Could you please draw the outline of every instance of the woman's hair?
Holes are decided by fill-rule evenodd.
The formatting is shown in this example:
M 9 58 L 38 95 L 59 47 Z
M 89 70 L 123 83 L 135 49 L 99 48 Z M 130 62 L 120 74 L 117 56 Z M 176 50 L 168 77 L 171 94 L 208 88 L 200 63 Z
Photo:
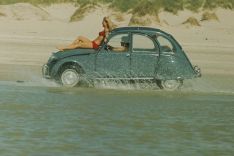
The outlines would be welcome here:
M 109 31 L 111 31 L 115 28 L 117 27 L 111 20 L 107 15 L 106 18 L 105 16 L 103 20 L 107 23 L 107 28 L 108 26 Z

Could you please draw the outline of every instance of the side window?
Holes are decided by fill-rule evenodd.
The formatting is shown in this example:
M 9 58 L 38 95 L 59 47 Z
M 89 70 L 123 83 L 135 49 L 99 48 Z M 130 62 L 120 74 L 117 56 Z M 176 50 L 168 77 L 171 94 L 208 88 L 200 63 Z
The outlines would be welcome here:
M 125 52 L 129 51 L 130 41 L 129 34 L 120 34 L 113 36 L 109 41 L 107 45 L 108 45 L 108 49 L 111 51 L 116 52 Z
M 172 43 L 166 38 L 162 36 L 158 36 L 157 39 L 160 45 L 162 52 L 173 52 L 173 48 L 174 50 Z
M 151 40 L 148 36 L 139 34 L 133 34 L 133 52 L 136 51 L 134 52 L 143 51 L 157 52 L 159 51 L 157 46 L 156 48 L 155 45 L 152 39 Z

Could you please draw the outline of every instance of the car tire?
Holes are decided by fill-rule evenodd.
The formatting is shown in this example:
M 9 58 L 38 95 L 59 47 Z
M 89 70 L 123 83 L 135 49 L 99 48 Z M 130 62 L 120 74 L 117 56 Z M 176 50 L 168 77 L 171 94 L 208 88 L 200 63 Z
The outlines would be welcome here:
M 71 67 L 70 68 L 68 67 L 66 68 L 61 72 L 60 77 L 60 81 L 63 86 L 68 87 L 75 87 L 80 81 L 80 75 L 76 69 Z
M 183 84 L 183 80 L 158 80 L 157 83 L 158 85 L 161 89 L 171 91 L 179 89 Z

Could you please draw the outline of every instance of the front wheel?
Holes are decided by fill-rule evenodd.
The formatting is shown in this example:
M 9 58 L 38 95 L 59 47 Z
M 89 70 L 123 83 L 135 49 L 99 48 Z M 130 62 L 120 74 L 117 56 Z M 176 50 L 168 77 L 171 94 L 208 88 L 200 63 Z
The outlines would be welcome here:
M 80 79 L 79 72 L 78 74 L 77 70 L 70 68 L 72 69 L 68 68 L 64 70 L 63 71 L 61 74 L 60 79 L 63 86 L 68 87 L 73 87 L 77 85 L 79 83 Z
M 180 88 L 183 84 L 183 80 L 158 80 L 157 83 L 160 88 L 163 89 L 172 91 Z

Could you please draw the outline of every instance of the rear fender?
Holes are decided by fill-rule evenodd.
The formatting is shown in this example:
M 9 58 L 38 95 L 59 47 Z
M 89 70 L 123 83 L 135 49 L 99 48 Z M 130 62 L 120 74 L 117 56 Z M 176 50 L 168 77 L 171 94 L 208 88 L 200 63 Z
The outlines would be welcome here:
M 179 80 L 195 78 L 196 74 L 193 68 L 190 63 L 190 62 L 187 61 L 187 59 L 182 58 L 175 55 L 165 55 L 167 56 L 162 55 L 161 56 L 158 63 L 158 67 L 156 71 L 156 79 L 165 80 L 174 80 L 178 79 Z

